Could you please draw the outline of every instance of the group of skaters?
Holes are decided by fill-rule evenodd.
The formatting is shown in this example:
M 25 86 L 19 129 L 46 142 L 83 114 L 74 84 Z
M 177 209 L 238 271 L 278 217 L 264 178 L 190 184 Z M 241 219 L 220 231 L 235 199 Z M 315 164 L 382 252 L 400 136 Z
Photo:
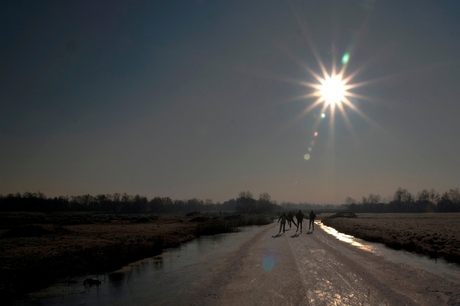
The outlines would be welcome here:
M 280 223 L 279 235 L 283 230 L 283 234 L 285 231 L 285 225 L 287 221 L 290 229 L 292 225 L 292 223 L 297 227 L 296 234 L 299 230 L 299 226 L 300 228 L 300 234 L 302 231 L 302 225 L 304 217 L 304 214 L 303 214 L 300 209 L 296 215 L 295 213 L 295 217 L 297 220 L 297 225 L 294 219 L 294 215 L 290 211 L 287 216 L 285 212 L 279 217 L 278 222 L 278 223 Z M 312 210 L 309 215 L 309 226 L 308 230 L 314 231 L 314 221 L 316 217 L 316 215 Z

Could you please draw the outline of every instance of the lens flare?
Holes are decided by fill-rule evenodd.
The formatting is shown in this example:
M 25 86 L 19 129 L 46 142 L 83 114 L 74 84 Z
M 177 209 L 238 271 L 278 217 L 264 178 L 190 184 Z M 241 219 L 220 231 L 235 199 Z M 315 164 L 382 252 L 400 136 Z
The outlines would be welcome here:
M 304 157 L 305 160 L 310 160 L 311 157 L 310 154 L 305 154 Z
M 265 272 L 270 272 L 274 268 L 276 264 L 276 260 L 274 256 L 270 254 L 268 255 L 267 255 L 263 258 L 262 267 Z
M 346 52 L 343 56 L 341 62 L 342 60 L 342 65 L 346 65 L 348 62 L 350 57 L 350 53 L 348 52 Z

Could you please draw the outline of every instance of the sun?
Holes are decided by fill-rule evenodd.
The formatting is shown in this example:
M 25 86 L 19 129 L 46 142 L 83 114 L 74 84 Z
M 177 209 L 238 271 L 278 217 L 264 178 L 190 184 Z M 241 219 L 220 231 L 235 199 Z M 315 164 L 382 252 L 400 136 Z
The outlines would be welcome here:
M 362 84 L 355 84 L 351 82 L 355 73 L 345 77 L 345 66 L 338 72 L 336 72 L 336 67 L 332 67 L 332 71 L 329 73 L 321 63 L 320 65 L 322 69 L 322 75 L 316 73 L 311 70 L 310 71 L 311 76 L 315 78 L 317 82 L 313 83 L 305 82 L 304 85 L 309 88 L 313 89 L 313 91 L 302 97 L 307 98 L 313 98 L 317 99 L 305 110 L 308 112 L 312 110 L 318 106 L 322 105 L 322 112 L 329 108 L 332 114 L 337 107 L 344 116 L 346 116 L 345 109 L 348 108 L 360 113 L 358 109 L 354 105 L 350 99 L 360 97 L 360 96 L 350 91 L 352 89 L 362 86 Z
M 320 81 L 320 85 L 317 89 L 322 101 L 328 106 L 334 106 L 340 103 L 345 100 L 347 94 L 345 81 L 338 75 L 331 75 L 333 76 L 328 76 L 324 79 Z
M 351 112 L 356 113 L 367 121 L 372 123 L 369 117 L 362 112 L 356 105 L 356 100 L 369 100 L 369 98 L 361 94 L 354 92 L 357 88 L 367 85 L 367 81 L 356 83 L 353 79 L 360 70 L 353 71 L 347 74 L 347 69 L 348 57 L 343 63 L 342 67 L 337 67 L 334 62 L 329 72 L 321 60 L 317 60 L 320 67 L 320 74 L 304 64 L 310 76 L 315 82 L 302 82 L 300 84 L 311 90 L 306 94 L 298 98 L 306 100 L 314 99 L 314 102 L 309 102 L 307 107 L 302 111 L 296 119 L 298 120 L 303 117 L 308 113 L 318 108 L 321 115 L 319 121 L 314 125 L 318 125 L 320 121 L 326 117 L 328 111 L 330 129 L 334 130 L 336 115 L 340 114 L 347 128 L 353 133 L 353 127 L 348 115 Z

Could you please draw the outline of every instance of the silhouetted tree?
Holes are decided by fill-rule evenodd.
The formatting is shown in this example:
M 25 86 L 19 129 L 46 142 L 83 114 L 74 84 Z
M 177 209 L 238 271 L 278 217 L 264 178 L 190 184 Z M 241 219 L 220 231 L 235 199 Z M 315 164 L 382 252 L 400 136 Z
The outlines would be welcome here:
M 345 201 L 345 203 L 346 205 L 357 204 L 357 200 L 350 197 L 347 197 Z
M 239 197 L 237 199 L 238 205 L 237 209 L 241 212 L 246 213 L 253 211 L 255 209 L 255 205 L 256 201 L 253 197 L 252 193 L 249 191 L 243 191 L 239 193 Z

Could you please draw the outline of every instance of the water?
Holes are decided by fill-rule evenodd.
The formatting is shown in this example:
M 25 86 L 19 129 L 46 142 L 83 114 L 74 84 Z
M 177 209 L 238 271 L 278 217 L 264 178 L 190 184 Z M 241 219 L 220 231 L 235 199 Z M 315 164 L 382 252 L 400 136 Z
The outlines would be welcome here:
M 60 283 L 28 295 L 25 299 L 16 303 L 15 305 L 149 305 L 176 305 L 187 304 L 188 300 L 200 286 L 203 281 L 212 277 L 214 268 L 222 263 L 226 256 L 230 256 L 243 244 L 248 241 L 259 231 L 266 231 L 266 227 L 246 227 L 239 233 L 203 237 L 184 244 L 180 248 L 167 250 L 162 255 L 142 260 L 128 265 L 119 270 L 103 275 L 91 275 L 76 279 L 72 282 Z M 460 265 L 448 263 L 441 259 L 436 260 L 420 255 L 403 251 L 398 251 L 388 248 L 381 244 L 368 242 L 339 232 L 318 222 L 317 223 L 324 231 L 338 239 L 360 249 L 394 261 L 411 265 L 447 279 L 455 283 L 460 283 Z M 89 277 L 103 281 L 101 286 L 84 286 L 83 281 Z

